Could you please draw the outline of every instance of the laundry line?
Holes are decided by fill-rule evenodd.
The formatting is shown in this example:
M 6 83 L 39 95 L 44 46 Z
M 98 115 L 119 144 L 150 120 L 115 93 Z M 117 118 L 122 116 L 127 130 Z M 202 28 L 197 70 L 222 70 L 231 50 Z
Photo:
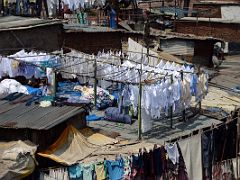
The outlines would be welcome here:
M 73 74 L 79 77 L 85 77 L 94 79 L 96 78 L 98 80 L 104 80 L 109 82 L 113 82 L 127 84 L 135 85 L 139 85 L 140 82 L 137 82 L 125 81 L 113 79 L 109 79 L 102 77 L 97 77 L 85 74 L 73 73 L 68 71 L 60 70 L 55 71 L 57 72 L 64 73 L 73 75 Z M 146 81 L 141 81 L 141 84 L 150 84 L 145 82 Z M 160 78 L 162 79 L 155 79 L 158 81 L 164 79 L 164 77 Z

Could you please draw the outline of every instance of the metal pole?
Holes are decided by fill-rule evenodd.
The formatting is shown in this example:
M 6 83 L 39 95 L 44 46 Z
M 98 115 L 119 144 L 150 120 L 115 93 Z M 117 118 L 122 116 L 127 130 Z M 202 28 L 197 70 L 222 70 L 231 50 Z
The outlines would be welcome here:
M 236 145 L 236 177 L 237 175 L 236 179 L 240 178 L 239 177 L 239 167 L 238 169 L 239 165 L 239 160 L 238 162 L 239 154 L 239 141 L 240 131 L 239 127 L 240 119 L 240 111 L 239 109 L 238 114 L 237 126 L 237 130 Z
M 53 89 L 53 97 L 55 100 L 56 94 L 56 72 L 54 68 L 53 71 L 53 83 L 52 81 Z
M 59 0 L 58 3 L 58 16 L 61 20 L 62 17 L 61 16 L 61 0 Z
M 172 129 L 173 127 L 173 105 L 171 105 L 169 110 L 170 112 L 170 125 Z M 171 84 L 173 84 L 173 74 L 171 74 Z M 171 95 L 172 97 L 172 94 Z
M 182 114 L 183 120 L 185 123 L 186 121 L 186 111 L 184 107 Z M 181 69 L 181 78 L 182 82 L 184 77 L 183 76 L 183 71 Z
M 237 123 L 237 131 L 236 144 L 236 176 L 237 178 L 235 179 L 238 179 L 238 172 L 239 174 L 238 169 L 238 150 L 239 136 L 239 123 Z
M 199 113 L 201 113 L 201 99 L 199 102 Z M 198 66 L 198 76 L 200 76 L 200 66 Z M 202 94 L 202 96 L 203 96 L 203 95 Z
M 94 64 L 94 104 L 96 108 L 97 105 L 97 62 L 95 57 Z
M 174 18 L 174 30 L 176 33 L 176 0 L 175 0 L 174 5 L 175 9 Z
M 141 105 L 142 97 L 142 82 L 141 84 L 142 69 L 143 55 L 142 53 L 141 62 L 141 68 L 139 74 L 139 90 L 138 105 L 138 140 L 141 140 L 142 138 L 142 131 L 141 126 L 142 122 L 141 115 L 141 107 L 142 103 Z

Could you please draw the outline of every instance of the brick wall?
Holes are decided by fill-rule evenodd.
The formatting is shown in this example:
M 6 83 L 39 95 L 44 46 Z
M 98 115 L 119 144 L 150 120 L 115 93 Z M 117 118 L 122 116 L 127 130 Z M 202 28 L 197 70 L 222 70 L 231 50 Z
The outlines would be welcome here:
M 203 36 L 210 36 L 223 39 L 228 42 L 240 42 L 240 24 L 229 23 L 203 22 L 198 22 L 181 21 L 177 21 L 176 24 L 176 32 L 187 34 L 193 34 Z
M 221 18 L 221 5 L 217 5 L 201 4 L 193 4 L 193 9 L 196 10 L 200 11 L 198 15 L 198 17 L 205 17 L 209 18 L 207 17 L 216 18 Z

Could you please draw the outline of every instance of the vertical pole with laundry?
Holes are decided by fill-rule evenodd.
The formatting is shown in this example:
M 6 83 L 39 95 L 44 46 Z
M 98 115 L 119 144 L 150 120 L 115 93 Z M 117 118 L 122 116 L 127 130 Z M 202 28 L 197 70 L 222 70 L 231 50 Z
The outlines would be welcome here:
M 201 73 L 200 67 L 199 65 L 197 70 L 198 72 L 197 73 L 199 78 Z M 201 101 L 202 98 L 200 99 L 198 105 L 199 103 L 199 111 L 201 114 L 201 103 L 202 99 Z M 202 94 L 201 96 L 203 96 Z
M 237 128 L 236 143 L 236 179 L 240 178 L 239 177 L 239 161 L 240 151 L 239 153 L 240 145 L 240 125 L 239 127 L 240 123 L 240 110 L 238 110 L 238 117 L 237 122 L 236 126 L 237 124 Z
M 142 100 L 142 81 L 141 83 L 142 77 L 142 71 L 143 55 L 143 50 L 142 48 L 141 63 L 141 67 L 139 73 L 139 90 L 138 105 L 138 140 L 141 140 L 142 138 L 142 128 L 141 130 L 142 124 L 141 113 L 142 111 L 141 112 L 142 108 L 141 110 L 142 106 L 141 108 L 142 104 L 141 102 Z
M 171 103 L 170 108 L 169 112 L 170 110 L 170 127 L 173 128 L 173 106 Z M 173 85 L 173 74 L 171 74 L 171 85 Z M 173 96 L 172 92 L 170 95 L 171 96 Z
M 94 62 L 94 105 L 96 108 L 97 104 L 97 62 L 95 57 Z
M 185 123 L 186 121 L 186 113 L 185 106 L 182 113 L 182 118 Z M 181 81 L 183 82 L 184 77 L 183 70 L 181 70 L 180 74 L 181 72 Z
M 53 88 L 53 97 L 55 100 L 56 96 L 57 82 L 56 81 L 56 71 L 57 70 L 53 69 L 53 84 L 52 82 Z

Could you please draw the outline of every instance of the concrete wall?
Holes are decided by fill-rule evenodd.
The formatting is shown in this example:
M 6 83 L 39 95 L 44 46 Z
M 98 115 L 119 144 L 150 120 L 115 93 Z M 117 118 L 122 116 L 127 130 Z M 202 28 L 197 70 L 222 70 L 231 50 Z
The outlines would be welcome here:
M 239 14 L 240 10 L 240 6 L 238 5 L 234 6 L 224 5 L 225 6 L 221 6 L 221 10 L 222 16 L 223 19 L 234 20 L 240 19 L 240 12 Z
M 18 30 L 0 31 L 0 53 L 3 54 L 10 54 L 20 50 L 19 49 L 27 48 L 31 49 L 33 48 L 38 50 L 43 51 L 49 52 L 61 49 L 63 41 L 63 35 L 62 26 L 61 24 L 57 24 L 55 25 L 51 25 L 36 27 L 31 28 L 27 29 Z
M 75 49 L 85 53 L 92 54 L 96 54 L 100 51 L 105 50 L 121 50 L 121 33 L 119 32 L 99 32 L 95 33 L 77 32 L 72 32 L 68 33 L 65 33 L 65 38 L 64 45 L 62 46 Z

